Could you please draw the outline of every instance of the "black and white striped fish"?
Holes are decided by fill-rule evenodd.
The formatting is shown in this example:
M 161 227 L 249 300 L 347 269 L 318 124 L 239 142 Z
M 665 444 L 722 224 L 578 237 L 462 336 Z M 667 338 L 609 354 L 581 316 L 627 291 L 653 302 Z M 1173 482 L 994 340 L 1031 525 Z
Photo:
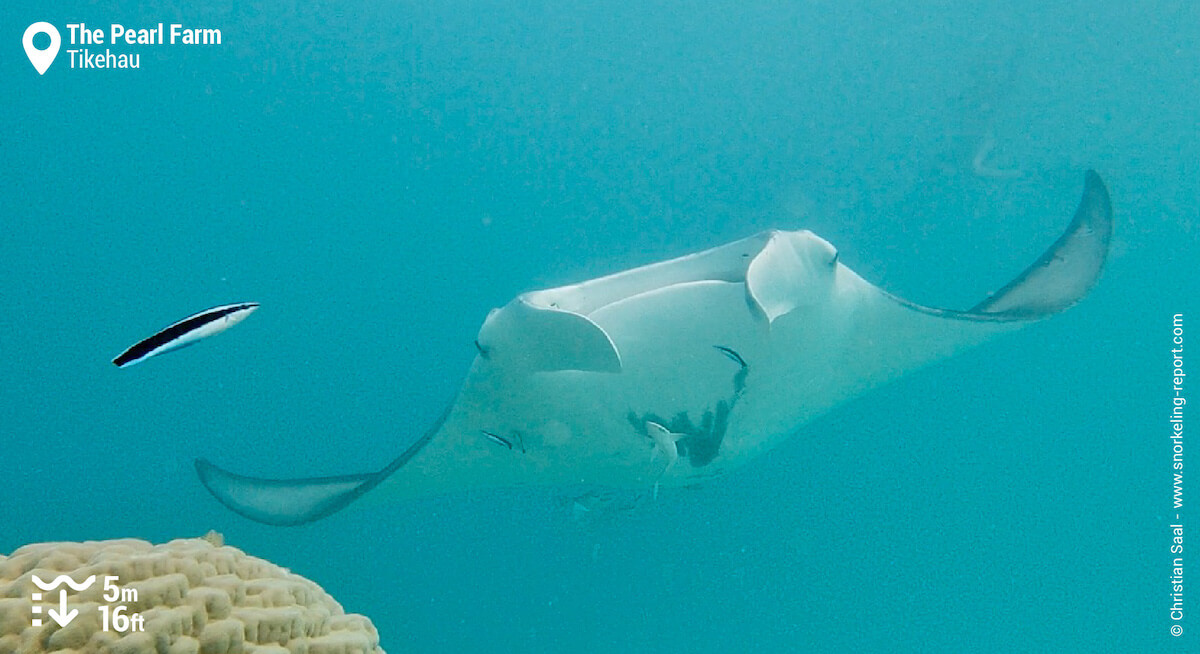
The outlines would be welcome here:
M 132 346 L 112 360 L 115 365 L 122 368 L 134 365 L 154 356 L 190 345 L 200 340 L 224 331 L 243 320 L 259 307 L 259 302 L 245 302 L 210 308 L 176 322 Z

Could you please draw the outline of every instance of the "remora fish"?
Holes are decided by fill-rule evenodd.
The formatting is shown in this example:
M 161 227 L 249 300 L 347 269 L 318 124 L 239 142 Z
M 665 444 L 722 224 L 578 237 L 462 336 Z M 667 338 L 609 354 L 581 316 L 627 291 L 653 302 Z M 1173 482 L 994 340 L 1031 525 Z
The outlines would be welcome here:
M 919 306 L 872 285 L 838 261 L 835 248 L 811 232 L 770 231 L 706 251 L 561 288 L 526 293 L 488 315 L 475 342 L 478 353 L 456 398 L 433 427 L 383 469 L 365 474 L 273 481 L 233 474 L 201 459 L 195 463 L 203 485 L 225 506 L 253 520 L 280 525 L 300 524 L 328 516 L 374 488 L 408 497 L 479 488 L 525 485 L 598 485 L 630 489 L 693 484 L 743 466 L 834 407 L 916 369 L 1065 310 L 1083 298 L 1099 278 L 1109 250 L 1113 215 L 1107 190 L 1097 173 L 1089 171 L 1076 216 L 1059 239 L 1021 274 L 968 311 Z M 495 445 L 513 442 L 515 434 L 522 438 L 523 452 Z
M 207 309 L 176 322 L 132 346 L 112 360 L 115 365 L 122 368 L 134 365 L 155 356 L 193 344 L 200 340 L 222 332 L 243 320 L 259 307 L 259 303 L 247 302 L 220 306 Z

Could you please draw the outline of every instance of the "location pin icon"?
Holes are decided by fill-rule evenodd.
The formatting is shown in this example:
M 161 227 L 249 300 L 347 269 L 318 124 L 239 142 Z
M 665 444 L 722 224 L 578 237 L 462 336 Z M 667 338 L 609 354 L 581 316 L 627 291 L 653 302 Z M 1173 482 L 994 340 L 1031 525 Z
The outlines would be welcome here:
M 40 75 L 44 75 L 58 54 L 61 43 L 61 38 L 59 33 L 53 25 L 47 22 L 37 22 L 30 25 L 24 33 L 23 42 L 24 49 L 31 62 Z M 38 50 L 34 45 L 33 40 L 38 33 L 46 33 L 50 38 L 50 45 L 45 49 Z

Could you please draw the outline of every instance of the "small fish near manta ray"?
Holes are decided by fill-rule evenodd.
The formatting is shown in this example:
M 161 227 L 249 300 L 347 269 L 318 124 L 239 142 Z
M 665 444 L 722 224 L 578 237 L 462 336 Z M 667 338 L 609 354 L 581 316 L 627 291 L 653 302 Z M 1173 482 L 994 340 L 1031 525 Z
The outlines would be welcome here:
M 242 321 L 259 307 L 259 303 L 247 302 L 214 307 L 195 314 L 174 323 L 132 346 L 113 359 L 113 364 L 121 368 L 132 366 L 158 355 L 192 345 L 200 340 L 222 332 Z
M 913 370 L 1067 309 L 1085 296 L 1098 279 L 1107 257 L 1113 225 L 1109 194 L 1098 174 L 1089 170 L 1074 219 L 1055 243 L 1018 277 L 969 310 L 950 310 L 919 305 L 875 287 L 838 261 L 836 249 L 809 231 L 769 231 L 706 251 L 559 288 L 526 293 L 490 313 L 479 332 L 476 357 L 456 398 L 428 431 L 382 470 L 363 474 L 286 480 L 253 478 L 228 472 L 201 458 L 195 462 L 202 483 L 225 506 L 250 519 L 274 525 L 298 525 L 333 514 L 372 489 L 407 498 L 468 489 L 529 485 L 596 486 L 643 489 L 693 484 L 743 466 L 834 407 Z

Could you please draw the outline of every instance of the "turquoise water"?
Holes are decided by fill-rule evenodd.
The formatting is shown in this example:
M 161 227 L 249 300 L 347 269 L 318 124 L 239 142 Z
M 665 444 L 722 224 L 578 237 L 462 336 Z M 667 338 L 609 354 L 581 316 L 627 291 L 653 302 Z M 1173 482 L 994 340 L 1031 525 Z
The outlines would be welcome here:
M 137 537 L 158 541 L 219 530 L 231 544 L 317 580 L 350 610 L 371 616 L 388 651 L 1194 651 L 1196 622 L 1185 616 L 1183 637 L 1169 637 L 1170 412 L 1170 316 L 1196 316 L 1200 12 L 1186 4 L 1150 11 L 1120 3 L 1025 3 L 988 9 L 953 3 L 655 3 L 653 7 L 527 2 L 387 3 L 112 3 L 7 3 L 0 12 L 4 112 L 0 112 L 0 299 L 0 553 L 34 541 Z M 191 461 L 201 455 L 240 472 L 273 476 L 338 474 L 380 468 L 439 416 L 476 353 L 471 341 L 487 312 L 525 290 L 564 284 L 721 244 L 769 227 L 810 229 L 835 243 L 844 263 L 886 289 L 923 303 L 966 308 L 1021 270 L 1065 227 L 1089 166 L 1102 173 L 1114 197 L 1118 228 L 1106 277 L 1085 302 L 1063 316 L 915 374 L 825 416 L 738 473 L 631 509 L 579 517 L 552 491 L 474 493 L 351 509 L 304 528 L 256 525 L 223 509 L 197 483 Z M 111 46 L 141 56 L 138 70 L 72 70 L 64 50 L 43 77 L 32 70 L 19 41 L 33 21 L 141 27 L 176 22 L 222 30 L 221 46 Z M 209 305 L 251 300 L 263 308 L 227 335 L 124 371 L 109 359 L 155 329 Z

